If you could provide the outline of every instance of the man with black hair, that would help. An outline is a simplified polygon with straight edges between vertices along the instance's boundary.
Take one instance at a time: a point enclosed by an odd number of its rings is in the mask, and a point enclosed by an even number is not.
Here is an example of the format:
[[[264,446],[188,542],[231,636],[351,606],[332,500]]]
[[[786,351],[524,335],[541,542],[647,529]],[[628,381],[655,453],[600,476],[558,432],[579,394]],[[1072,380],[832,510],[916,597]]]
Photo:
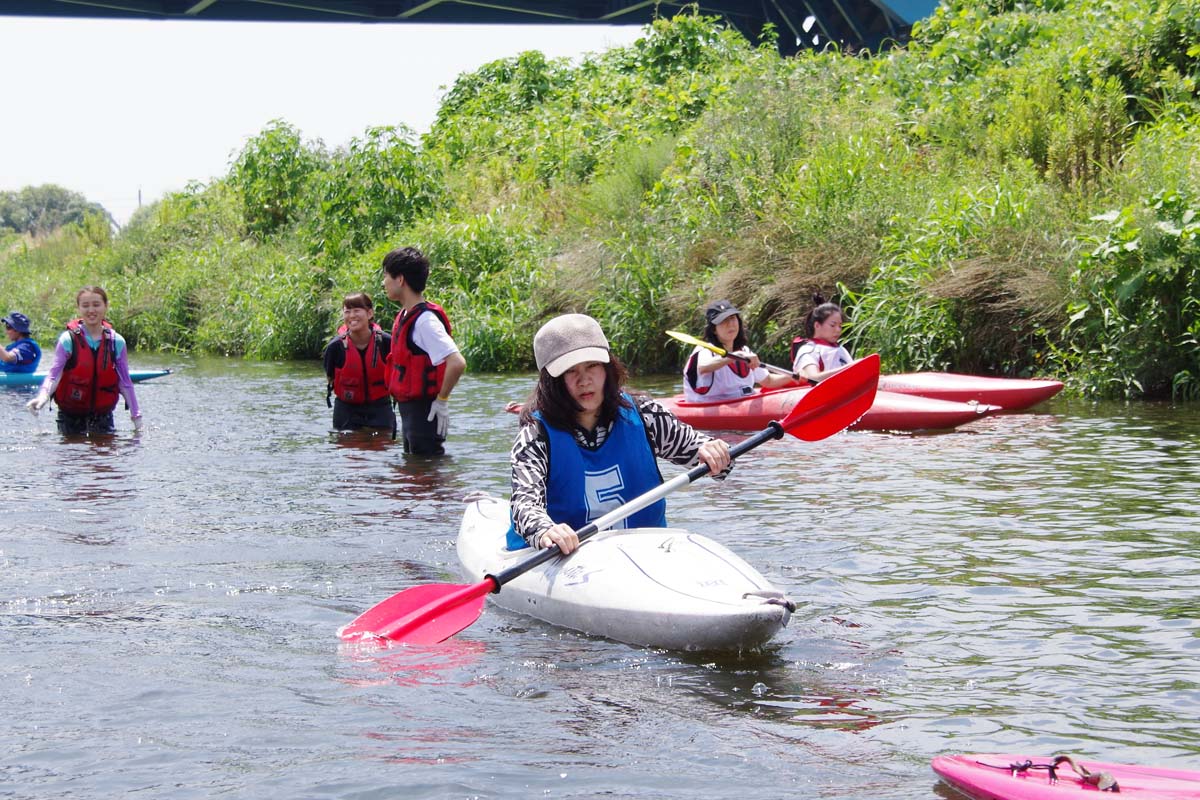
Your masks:
[[[441,455],[448,431],[450,395],[466,368],[466,363],[451,335],[450,321],[444,309],[423,297],[430,270],[429,259],[415,246],[393,249],[383,258],[383,287],[387,297],[402,307],[393,324],[388,383],[389,391],[396,403],[402,429],[405,452],[423,455]]]

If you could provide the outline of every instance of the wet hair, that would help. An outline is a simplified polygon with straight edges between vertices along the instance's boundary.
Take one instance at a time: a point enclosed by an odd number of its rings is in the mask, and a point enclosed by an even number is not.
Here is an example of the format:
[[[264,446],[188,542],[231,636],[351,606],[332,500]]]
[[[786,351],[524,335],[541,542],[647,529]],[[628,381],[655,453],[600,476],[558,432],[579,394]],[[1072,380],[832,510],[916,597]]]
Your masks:
[[[566,388],[565,375],[553,377],[543,368],[539,373],[539,380],[529,400],[525,405],[520,417],[521,424],[526,424],[534,420],[532,413],[539,410],[544,421],[555,428],[570,431],[576,426],[576,416],[581,410]],[[616,355],[610,352],[610,361],[604,365],[606,375],[603,397],[598,417],[598,424],[610,424],[616,420],[621,408],[633,408],[632,404],[622,394],[628,375],[626,368]]]
[[[83,294],[88,293],[98,294],[103,300],[106,306],[107,306],[109,302],[107,294],[103,288],[95,285],[89,285],[81,288],[76,294],[75,301],[77,306]]]
[[[349,294],[344,297],[342,305],[343,309],[358,308],[364,309],[373,313],[373,302],[368,294],[360,292]]]
[[[822,294],[816,293],[812,297],[814,306],[805,317],[803,323],[805,338],[813,338],[816,324],[825,322],[833,313],[837,313],[845,317],[841,307],[837,303],[826,301]]]
[[[744,322],[740,314],[735,315],[738,321],[738,332],[735,337],[730,351],[737,351],[748,346],[748,339]],[[703,338],[712,345],[725,349],[725,345],[721,342],[716,332],[717,325],[711,322],[706,322],[703,334]]]
[[[430,270],[430,263],[428,259],[418,248],[412,247],[395,248],[385,255],[382,262],[382,267],[393,279],[403,277],[406,284],[418,293],[424,293]]]

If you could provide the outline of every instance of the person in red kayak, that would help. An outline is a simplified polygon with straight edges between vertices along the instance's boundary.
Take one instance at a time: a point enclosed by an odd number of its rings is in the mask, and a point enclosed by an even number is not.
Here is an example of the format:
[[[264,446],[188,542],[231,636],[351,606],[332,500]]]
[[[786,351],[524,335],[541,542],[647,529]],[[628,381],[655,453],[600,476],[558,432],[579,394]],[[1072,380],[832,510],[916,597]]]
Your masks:
[[[728,300],[722,299],[710,303],[705,310],[705,324],[703,339],[732,355],[719,355],[706,348],[697,346],[690,355],[683,371],[685,400],[692,403],[735,399],[753,393],[756,385],[773,388],[796,385],[790,376],[770,372],[762,366],[757,355],[748,348],[748,339],[740,311]]]
[[[520,414],[521,427],[512,449],[512,526],[509,532],[508,548],[559,546],[567,554],[580,545],[575,530],[663,483],[655,458],[691,467],[702,461],[718,479],[723,479],[731,464],[728,444],[695,431],[647,396],[635,398],[623,388],[628,374],[595,319],[582,314],[565,314],[549,321],[534,335],[534,359],[539,370],[537,386]],[[665,501],[661,500],[637,512],[615,527],[665,527]]]
[[[820,294],[814,294],[814,307],[804,318],[804,335],[794,338],[791,349],[793,370],[804,379],[814,384],[854,362],[849,352],[839,342],[843,325],[843,312],[838,304],[826,301]]]
[[[57,426],[62,434],[110,435],[115,432],[113,412],[121,398],[125,399],[135,431],[143,428],[143,419],[129,373],[126,342],[107,320],[108,298],[104,289],[98,286],[84,286],[76,295],[78,318],[71,321],[58,339],[52,365],[36,396],[25,405],[35,414],[53,398],[58,407]]]
[[[333,427],[339,431],[376,428],[391,430],[394,439],[396,431],[396,420],[387,383],[387,364],[391,349],[391,336],[375,323],[373,303],[369,295],[360,292],[348,295],[343,299],[343,324],[324,350],[323,363],[327,378],[327,405],[333,394]]]

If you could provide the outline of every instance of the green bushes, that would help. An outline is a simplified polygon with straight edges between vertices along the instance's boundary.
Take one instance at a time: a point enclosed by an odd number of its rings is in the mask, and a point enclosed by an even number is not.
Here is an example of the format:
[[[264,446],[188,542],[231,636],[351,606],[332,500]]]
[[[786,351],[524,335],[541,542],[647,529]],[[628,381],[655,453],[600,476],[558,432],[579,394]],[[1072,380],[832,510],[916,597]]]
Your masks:
[[[375,296],[383,323],[396,311],[379,293],[379,260],[393,245],[416,244],[434,260],[429,296],[448,306],[471,370],[528,369],[531,332],[553,313],[584,310],[599,318],[615,347],[635,370],[676,370],[681,353],[663,345],[664,328],[696,329],[702,304],[725,295],[743,308],[758,352],[780,361],[816,290],[848,305],[852,347],[882,352],[886,369],[944,369],[1022,375],[1059,371],[1077,391],[1099,395],[1200,397],[1194,209],[1199,201],[1200,0],[1033,0],[951,0],[916,28],[909,48],[853,57],[830,51],[780,58],[768,39],[756,47],[731,30],[694,12],[656,22],[637,43],[570,62],[527,52],[460,76],[445,97],[431,132],[419,139],[403,127],[373,128],[333,152],[279,120],[248,142],[225,177],[167,198],[140,213],[115,239],[95,223],[75,224],[44,240],[4,238],[0,290],[47,325],[66,318],[73,294],[56,287],[102,282],[114,298],[115,320],[136,347],[210,351],[267,358],[315,357],[335,327],[343,294],[365,290]]]
[[[1075,385],[1087,393],[1101,395],[1173,397],[1195,399],[1200,393],[1200,203],[1179,194],[1167,193],[1150,198],[1143,205],[1113,211],[1093,218],[1101,226],[1090,236],[1096,247],[1080,262],[1072,277],[1075,296],[1068,309],[1071,313],[1065,333],[1065,347],[1059,354]]]

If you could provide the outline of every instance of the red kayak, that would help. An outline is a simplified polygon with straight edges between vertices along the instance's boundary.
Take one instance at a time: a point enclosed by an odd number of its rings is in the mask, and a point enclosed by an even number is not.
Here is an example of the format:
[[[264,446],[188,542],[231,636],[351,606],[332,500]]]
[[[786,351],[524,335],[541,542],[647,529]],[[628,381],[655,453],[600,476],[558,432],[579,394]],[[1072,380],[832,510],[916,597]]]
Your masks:
[[[760,430],[773,420],[784,418],[811,387],[805,386],[766,390],[740,398],[715,402],[689,403],[680,395],[659,401],[665,408],[695,428],[707,430]],[[873,404],[860,421],[850,426],[853,430],[898,431],[933,430],[953,428],[1002,409],[997,406],[974,403],[962,403],[882,391],[878,391]]]
[[[1014,379],[934,372],[912,373],[880,376],[878,390],[957,402],[974,402],[998,406],[1007,411],[1023,410],[1051,398],[1063,389],[1063,384],[1055,380],[1033,379]]]
[[[947,783],[973,800],[1051,800],[1073,798],[1104,798],[1113,793],[1131,800],[1200,800],[1200,772],[1090,761],[1063,756],[1048,757],[1007,754],[975,754],[936,757],[932,762],[932,768]]]

